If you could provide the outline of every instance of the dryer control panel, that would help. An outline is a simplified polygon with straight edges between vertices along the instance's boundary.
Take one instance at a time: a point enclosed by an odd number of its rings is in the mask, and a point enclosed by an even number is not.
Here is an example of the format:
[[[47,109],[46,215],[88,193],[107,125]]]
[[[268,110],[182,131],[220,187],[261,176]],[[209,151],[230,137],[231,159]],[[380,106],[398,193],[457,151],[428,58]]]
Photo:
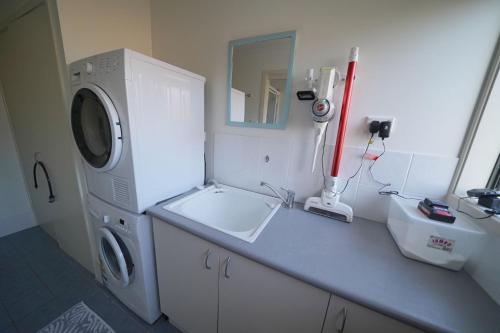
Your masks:
[[[115,226],[116,228],[121,230],[127,233],[131,233],[129,224],[123,219],[121,217],[118,222]]]
[[[119,56],[115,54],[110,54],[112,55],[104,55],[98,58],[98,68],[99,72],[104,73],[114,72],[115,71],[119,69],[120,65],[120,58]]]
[[[95,83],[108,82],[114,78],[121,79],[124,77],[125,50],[121,49],[82,59],[71,64],[70,67],[70,79],[72,85],[76,85],[83,84],[87,82]],[[100,86],[103,88],[101,83]]]

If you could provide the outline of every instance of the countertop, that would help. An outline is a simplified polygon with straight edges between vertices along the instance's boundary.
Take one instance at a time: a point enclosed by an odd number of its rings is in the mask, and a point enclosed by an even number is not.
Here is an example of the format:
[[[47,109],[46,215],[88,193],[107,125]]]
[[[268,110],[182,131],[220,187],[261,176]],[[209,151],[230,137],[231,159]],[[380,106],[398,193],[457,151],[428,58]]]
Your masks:
[[[305,212],[300,205],[292,209],[280,208],[254,243],[249,243],[163,209],[163,203],[148,210],[149,214],[229,250],[356,303],[424,330],[434,332],[500,332],[500,308],[480,286],[465,271],[455,272],[406,258],[400,252],[384,224],[357,218],[349,224]]]

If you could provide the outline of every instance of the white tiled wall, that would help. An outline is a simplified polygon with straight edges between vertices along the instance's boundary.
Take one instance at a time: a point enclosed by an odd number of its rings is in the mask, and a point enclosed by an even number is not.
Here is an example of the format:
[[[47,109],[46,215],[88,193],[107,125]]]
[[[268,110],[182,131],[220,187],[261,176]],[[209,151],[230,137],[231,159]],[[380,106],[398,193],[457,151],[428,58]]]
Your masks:
[[[404,189],[405,193],[422,196],[423,195],[429,196],[437,198],[444,197],[447,193],[448,188],[456,166],[458,159],[441,156],[433,156],[429,155],[415,154],[413,157],[412,166]]]
[[[260,182],[265,181],[277,187],[289,188],[296,192],[296,201],[304,202],[307,197],[319,195],[323,182],[320,156],[315,172],[311,174],[312,144],[312,137],[293,140],[285,138],[270,138],[217,133],[214,142],[214,175],[216,179],[226,184],[268,194],[267,189],[261,187]],[[387,141],[387,150],[372,168],[373,178],[368,169],[372,161],[365,159],[359,172],[352,180],[340,199],[354,208],[354,215],[376,221],[386,222],[389,198],[378,194],[378,190],[383,186],[379,183],[391,183],[383,190],[393,190],[413,196],[437,198],[441,198],[445,196],[458,159],[454,157],[450,157],[391,151],[389,141]],[[346,180],[361,166],[361,160],[365,147],[346,147],[343,154],[340,177],[342,181],[338,188],[342,189]],[[329,173],[333,146],[327,145],[325,151],[325,174]],[[379,141],[370,146],[369,153],[378,155],[382,152]]]

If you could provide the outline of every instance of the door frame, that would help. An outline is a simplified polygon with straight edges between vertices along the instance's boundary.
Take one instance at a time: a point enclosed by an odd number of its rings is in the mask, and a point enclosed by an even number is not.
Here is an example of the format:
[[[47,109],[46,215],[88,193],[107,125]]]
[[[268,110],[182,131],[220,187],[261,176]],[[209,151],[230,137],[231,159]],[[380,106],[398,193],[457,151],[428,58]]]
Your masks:
[[[71,95],[68,66],[66,62],[57,4],[56,0],[30,0],[21,6],[7,18],[0,23],[0,31],[7,29],[10,24],[26,15],[41,6],[46,5],[48,13],[53,43],[55,48],[55,52],[61,92],[63,92],[62,97],[66,109],[68,120],[70,116]],[[92,222],[86,208],[86,200],[85,193],[87,193],[87,189],[83,166],[80,162],[80,155],[75,143],[71,147],[73,158],[73,162],[76,172],[77,186],[79,190],[80,202],[82,207],[85,225],[90,246],[90,250],[92,258],[93,273],[98,281],[102,282],[99,264],[98,254]],[[55,236],[57,241],[57,234],[54,229],[52,235]]]
[[[61,30],[61,28],[56,0],[43,0],[46,4],[48,9],[53,41],[55,46],[55,54],[56,54],[60,83],[67,114],[69,120],[71,116],[70,112],[72,99],[70,85],[68,65],[66,61]],[[73,162],[76,172],[77,184],[79,189],[80,201],[83,208],[83,212],[92,259],[95,278],[102,283],[102,278],[99,264],[97,244],[91,219],[86,208],[86,193],[88,193],[83,165],[80,161],[80,154],[74,142],[72,145]]]

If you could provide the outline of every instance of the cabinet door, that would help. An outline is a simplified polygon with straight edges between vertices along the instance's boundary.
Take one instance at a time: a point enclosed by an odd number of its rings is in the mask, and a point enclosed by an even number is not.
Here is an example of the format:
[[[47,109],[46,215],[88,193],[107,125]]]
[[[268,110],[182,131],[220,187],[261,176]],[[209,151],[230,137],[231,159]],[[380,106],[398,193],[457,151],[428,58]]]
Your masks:
[[[328,305],[329,293],[321,290],[262,265],[225,250],[220,250],[220,257],[221,264],[219,286],[219,333],[260,333],[306,333],[320,333]]]
[[[190,333],[217,333],[218,280],[219,258],[216,252],[216,246],[158,219],[154,219],[154,236],[159,290],[161,311],[169,317],[171,321],[183,331]]]
[[[416,333],[421,331],[413,327],[402,323],[396,320],[336,296],[332,295],[323,330],[323,333],[358,333],[373,332],[396,333]]]

